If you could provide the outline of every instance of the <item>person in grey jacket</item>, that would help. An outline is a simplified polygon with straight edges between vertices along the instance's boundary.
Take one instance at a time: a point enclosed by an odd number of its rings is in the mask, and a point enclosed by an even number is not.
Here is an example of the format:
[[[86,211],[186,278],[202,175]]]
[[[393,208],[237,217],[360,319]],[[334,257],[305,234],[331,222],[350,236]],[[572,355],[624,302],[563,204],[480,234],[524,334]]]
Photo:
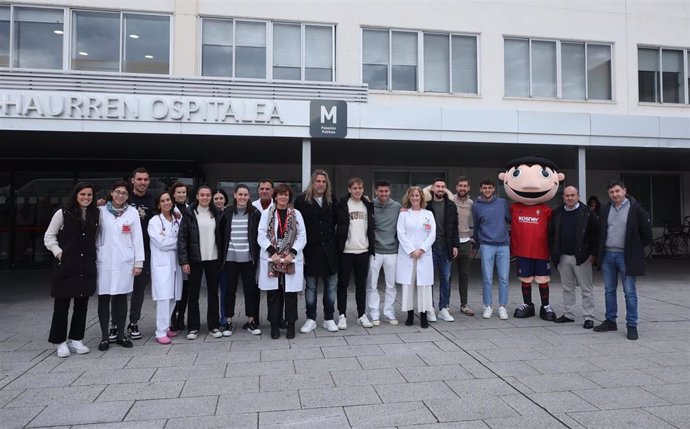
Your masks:
[[[370,256],[367,295],[367,307],[372,324],[377,327],[380,323],[380,297],[378,289],[378,281],[381,268],[383,268],[386,287],[383,311],[385,317],[391,325],[398,325],[393,305],[396,297],[396,288],[395,279],[398,242],[396,233],[398,218],[402,205],[390,198],[390,183],[386,181],[379,181],[374,184],[377,197],[373,200],[374,214],[375,254]]]

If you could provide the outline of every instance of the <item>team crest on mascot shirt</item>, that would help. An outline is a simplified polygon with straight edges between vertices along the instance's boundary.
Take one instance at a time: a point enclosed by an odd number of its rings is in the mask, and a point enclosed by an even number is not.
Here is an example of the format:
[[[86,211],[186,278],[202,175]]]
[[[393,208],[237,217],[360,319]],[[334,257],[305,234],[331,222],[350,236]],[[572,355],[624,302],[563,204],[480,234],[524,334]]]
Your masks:
[[[536,281],[539,286],[541,300],[540,317],[545,320],[552,321],[557,319],[549,304],[549,290],[550,272],[548,234],[548,223],[551,217],[551,208],[544,203],[551,201],[558,191],[559,184],[565,178],[563,173],[558,172],[558,168],[554,162],[538,155],[512,159],[499,175],[507,195],[514,203],[510,205],[511,219],[511,254],[517,257],[518,276],[522,284],[523,304],[515,310],[514,317],[519,318],[531,317],[535,315],[535,308],[531,296],[532,281]]]

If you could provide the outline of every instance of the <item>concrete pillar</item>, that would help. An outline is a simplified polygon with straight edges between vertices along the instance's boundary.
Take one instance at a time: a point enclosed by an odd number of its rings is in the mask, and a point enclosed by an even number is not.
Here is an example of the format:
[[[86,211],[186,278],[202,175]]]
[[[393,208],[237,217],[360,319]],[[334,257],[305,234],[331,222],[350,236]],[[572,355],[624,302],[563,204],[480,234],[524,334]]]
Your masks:
[[[311,164],[311,139],[305,138],[302,143],[302,190],[306,189],[309,184],[311,176],[312,165]]]
[[[586,185],[587,180],[586,175],[586,148],[581,146],[578,149],[578,186],[580,198],[583,202],[586,202],[588,195]]]

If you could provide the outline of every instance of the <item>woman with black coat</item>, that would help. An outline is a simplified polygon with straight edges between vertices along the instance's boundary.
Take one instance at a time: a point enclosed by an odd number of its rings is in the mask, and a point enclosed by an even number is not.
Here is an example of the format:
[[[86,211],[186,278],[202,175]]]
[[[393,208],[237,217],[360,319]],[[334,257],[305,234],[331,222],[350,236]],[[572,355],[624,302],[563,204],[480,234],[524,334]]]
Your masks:
[[[80,181],[73,189],[70,198],[65,207],[55,213],[45,233],[44,242],[46,248],[52,252],[56,259],[52,281],[51,296],[55,298],[53,315],[49,337],[50,342],[57,345],[57,355],[61,358],[68,357],[71,353],[84,354],[90,351],[83,343],[89,297],[96,291],[97,278],[96,263],[96,237],[99,226],[99,211],[96,205],[93,186]],[[69,307],[72,300],[74,301],[69,336],[67,332]]]

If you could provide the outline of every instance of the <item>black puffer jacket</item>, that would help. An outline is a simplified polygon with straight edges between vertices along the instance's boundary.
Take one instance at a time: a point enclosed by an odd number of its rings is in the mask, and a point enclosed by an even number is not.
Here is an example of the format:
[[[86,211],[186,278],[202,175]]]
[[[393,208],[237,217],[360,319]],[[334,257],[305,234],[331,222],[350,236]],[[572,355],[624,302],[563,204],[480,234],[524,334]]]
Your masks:
[[[626,275],[637,276],[645,275],[645,254],[644,247],[648,245],[652,240],[652,233],[650,216],[646,210],[633,198],[628,196],[630,206],[627,219],[626,226],[624,256]],[[599,245],[599,260],[602,261],[605,250],[605,246],[608,230],[608,217],[611,206],[610,202],[601,207],[599,223],[600,224]]]
[[[575,255],[576,265],[580,265],[586,261],[590,256],[598,257],[598,232],[599,228],[597,216],[588,206],[581,202],[579,206],[576,210],[577,214],[577,227],[575,231],[576,251]],[[559,265],[561,253],[561,224],[563,213],[566,211],[562,205],[553,211],[551,220],[549,224],[549,239],[551,260],[555,267]]]
[[[336,235],[338,254],[342,254],[344,250],[347,241],[350,221],[349,217],[348,200],[350,196],[349,194],[339,200],[336,207],[337,225]],[[367,225],[368,253],[374,256],[375,250],[374,214],[374,207],[372,202],[365,197],[362,197],[361,201],[363,202],[367,210]]]
[[[178,263],[182,265],[201,262],[199,228],[197,218],[197,212],[198,202],[194,202],[186,208],[179,228],[177,248],[178,248]],[[216,222],[216,243],[222,243],[220,231],[222,227],[219,223],[221,219],[220,213],[212,203],[209,208]]]

